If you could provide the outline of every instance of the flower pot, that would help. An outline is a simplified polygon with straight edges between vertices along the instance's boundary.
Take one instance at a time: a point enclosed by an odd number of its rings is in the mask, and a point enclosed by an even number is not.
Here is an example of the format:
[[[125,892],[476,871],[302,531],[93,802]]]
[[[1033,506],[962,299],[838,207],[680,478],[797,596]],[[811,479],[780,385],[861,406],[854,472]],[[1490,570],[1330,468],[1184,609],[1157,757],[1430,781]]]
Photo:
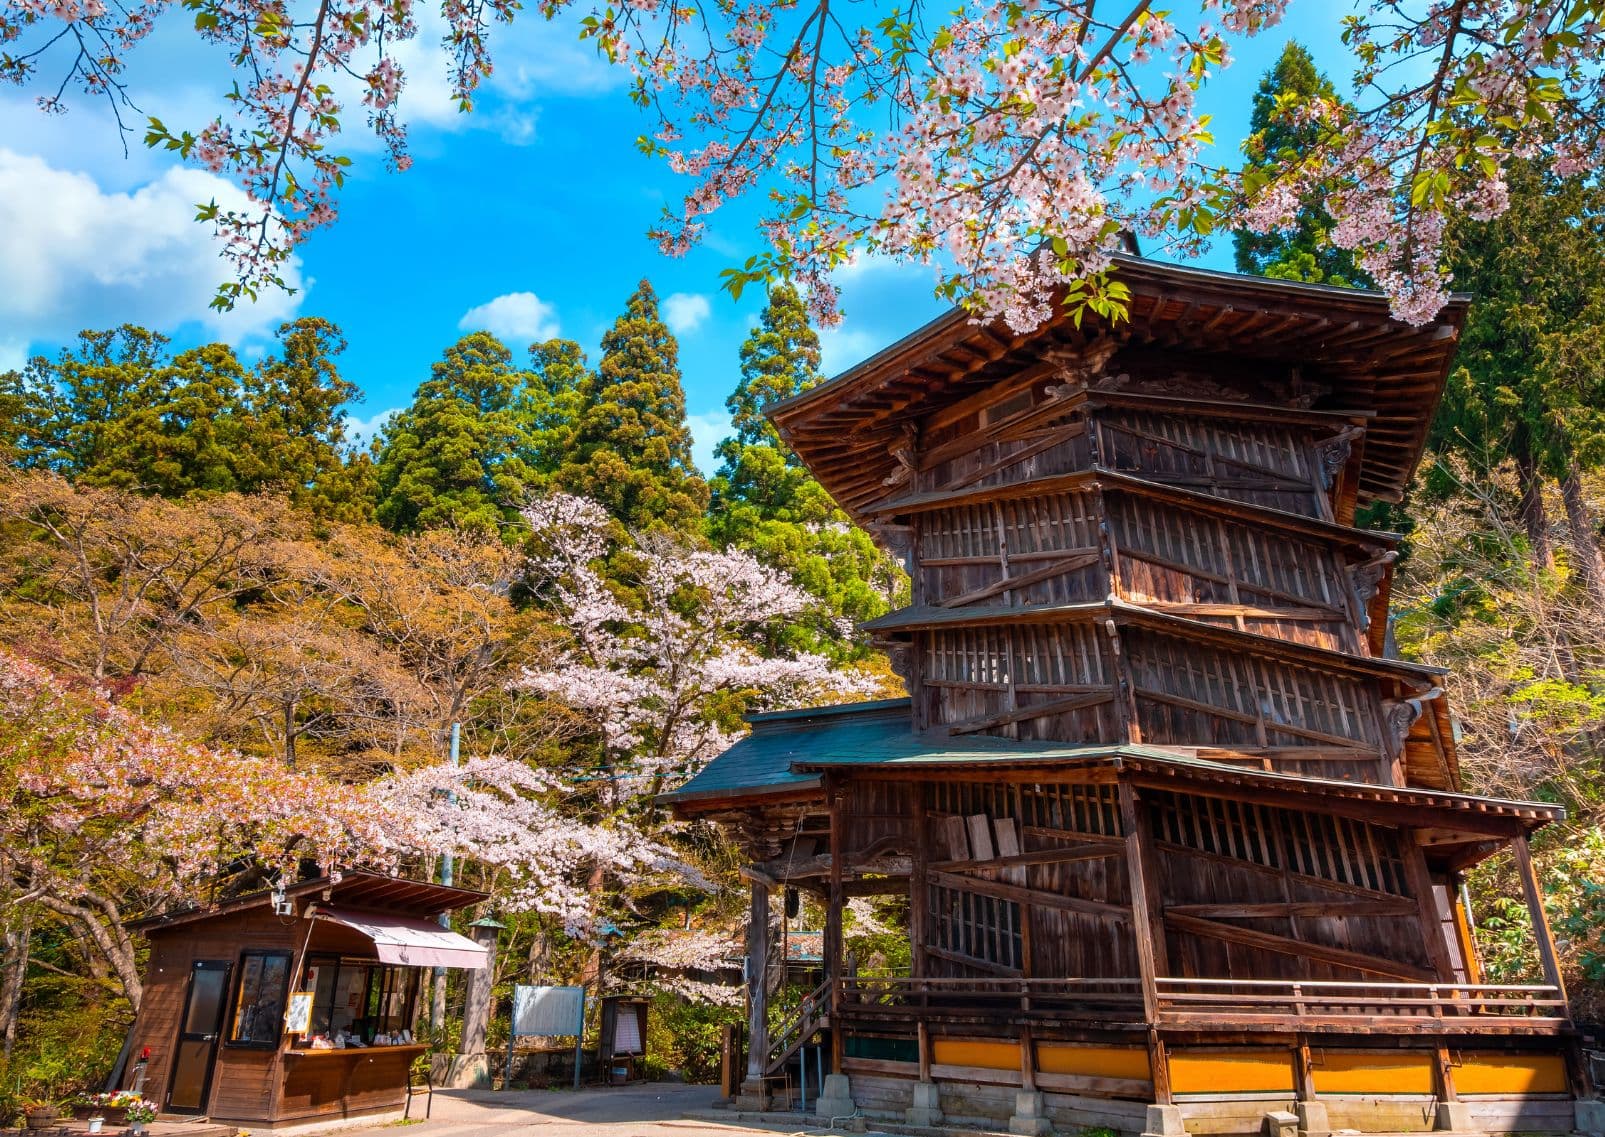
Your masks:
[[[87,1132],[91,1134],[97,1134],[101,1133],[105,1122],[104,1118],[100,1116],[94,1116],[87,1119]]]
[[[26,1127],[30,1130],[45,1130],[53,1127],[60,1115],[58,1110],[52,1106],[32,1108],[26,1111],[25,1118]]]
[[[140,1137],[147,1132],[147,1123],[143,1121],[130,1121],[129,1126],[129,1131],[132,1137]]]

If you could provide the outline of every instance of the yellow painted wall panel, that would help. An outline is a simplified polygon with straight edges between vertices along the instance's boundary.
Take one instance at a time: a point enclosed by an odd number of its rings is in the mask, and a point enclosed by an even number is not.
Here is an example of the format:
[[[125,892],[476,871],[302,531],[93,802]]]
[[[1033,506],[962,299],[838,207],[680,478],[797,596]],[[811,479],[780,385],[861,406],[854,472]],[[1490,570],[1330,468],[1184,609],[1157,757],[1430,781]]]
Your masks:
[[[1433,1057],[1426,1053],[1370,1051],[1365,1053],[1318,1051],[1312,1055],[1312,1077],[1317,1094],[1406,1094],[1429,1095],[1435,1092]]]
[[[1045,1043],[1036,1045],[1039,1072],[1099,1077],[1148,1080],[1151,1076],[1149,1057],[1145,1048],[1058,1045]]]
[[[932,1061],[936,1064],[1006,1070],[1019,1070],[1021,1066],[1021,1051],[1018,1043],[934,1039],[932,1043]]]
[[[1457,1094],[1568,1093],[1569,1087],[1564,1060],[1560,1055],[1467,1055],[1452,1070]]]
[[[1292,1058],[1289,1051],[1262,1051],[1246,1050],[1229,1052],[1176,1050],[1169,1054],[1169,1065],[1172,1090],[1177,1093],[1221,1093],[1292,1092],[1294,1084]]]

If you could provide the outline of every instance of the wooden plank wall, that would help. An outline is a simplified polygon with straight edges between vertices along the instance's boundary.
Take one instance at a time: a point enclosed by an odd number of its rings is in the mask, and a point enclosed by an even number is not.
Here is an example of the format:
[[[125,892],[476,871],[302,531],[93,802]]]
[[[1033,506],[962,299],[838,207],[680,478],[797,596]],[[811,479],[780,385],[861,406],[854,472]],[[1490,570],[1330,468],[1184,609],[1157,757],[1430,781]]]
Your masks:
[[[1397,829],[1347,818],[1206,795],[1145,789],[1137,800],[1151,832],[1154,852],[1155,914],[1163,929],[1167,974],[1177,978],[1353,980],[1437,978],[1423,932],[1411,858],[1421,854]],[[1138,973],[1118,792],[1112,783],[948,781],[927,783],[859,782],[853,792],[854,807],[887,811],[862,817],[850,812],[845,821],[859,848],[918,840],[885,827],[897,794],[922,794],[929,861],[913,878],[926,880],[923,926],[910,929],[915,942],[928,945],[924,973],[935,977],[1132,978]]]

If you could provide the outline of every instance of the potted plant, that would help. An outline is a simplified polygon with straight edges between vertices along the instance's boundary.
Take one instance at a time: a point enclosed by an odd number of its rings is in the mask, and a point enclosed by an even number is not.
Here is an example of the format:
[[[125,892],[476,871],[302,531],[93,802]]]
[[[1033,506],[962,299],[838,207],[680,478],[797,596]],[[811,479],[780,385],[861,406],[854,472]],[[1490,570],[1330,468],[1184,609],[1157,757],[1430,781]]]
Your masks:
[[[24,1102],[25,1127],[30,1130],[45,1130],[53,1127],[61,1113],[53,1101],[42,1099],[29,1099]]]
[[[112,1092],[84,1093],[73,1099],[72,1105],[74,1117],[81,1120],[90,1120],[97,1116],[114,1127],[127,1122],[126,1107],[143,1099],[137,1091],[124,1089]]]
[[[146,1131],[145,1127],[156,1119],[157,1113],[156,1103],[140,1097],[125,1107],[131,1134],[137,1137]]]

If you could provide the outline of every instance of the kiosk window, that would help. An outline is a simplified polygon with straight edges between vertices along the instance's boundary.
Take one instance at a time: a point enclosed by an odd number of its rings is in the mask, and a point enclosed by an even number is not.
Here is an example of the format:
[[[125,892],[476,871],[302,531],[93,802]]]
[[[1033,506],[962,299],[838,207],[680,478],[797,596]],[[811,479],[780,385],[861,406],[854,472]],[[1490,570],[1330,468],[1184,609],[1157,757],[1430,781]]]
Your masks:
[[[288,952],[247,951],[242,953],[238,991],[228,1039],[231,1046],[277,1047],[288,995],[288,984],[291,958]]]

